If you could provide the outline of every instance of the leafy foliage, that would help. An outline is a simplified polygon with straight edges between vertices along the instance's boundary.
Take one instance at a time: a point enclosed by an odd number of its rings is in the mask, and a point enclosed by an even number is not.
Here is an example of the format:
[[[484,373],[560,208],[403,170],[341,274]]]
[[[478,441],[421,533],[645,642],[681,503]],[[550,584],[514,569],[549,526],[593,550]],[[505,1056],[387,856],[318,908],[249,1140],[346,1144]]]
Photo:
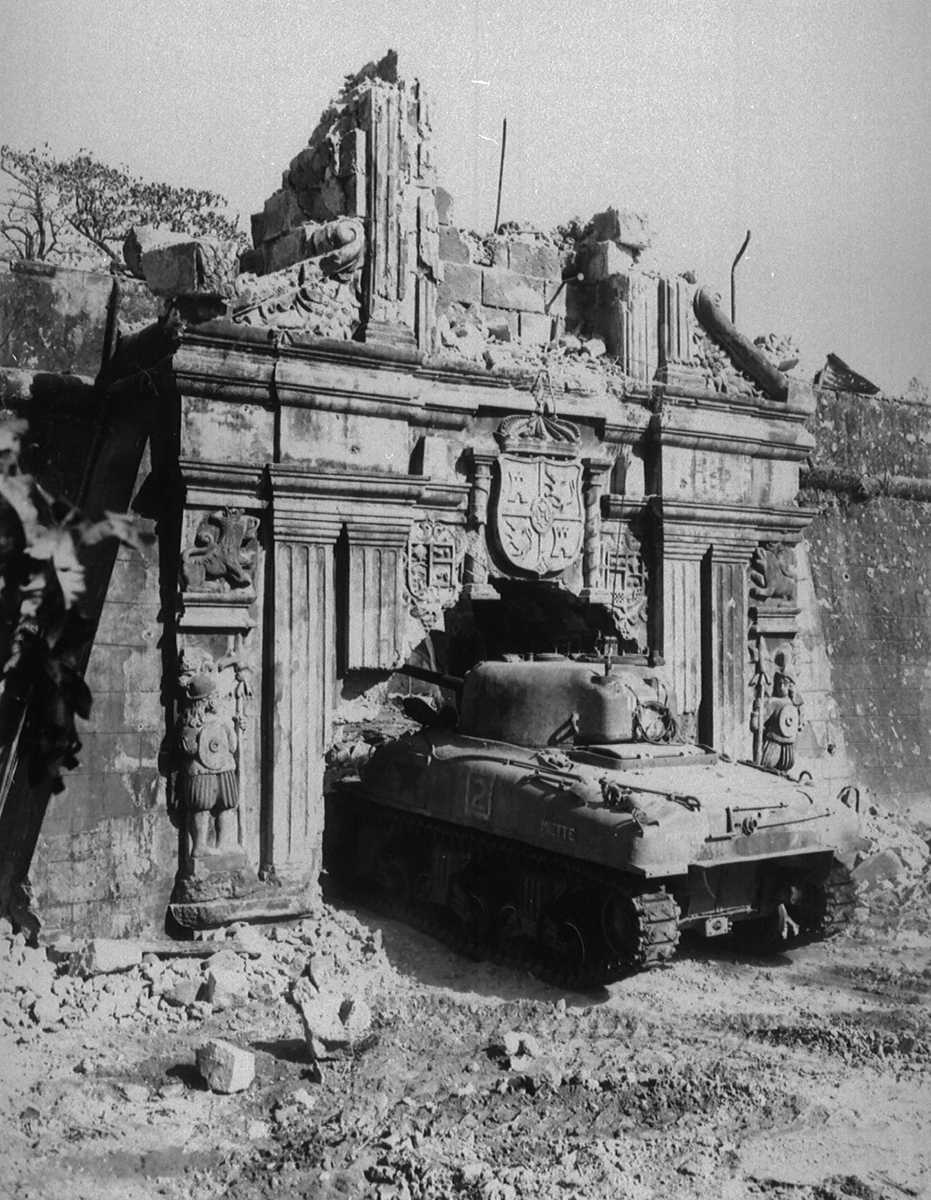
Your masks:
[[[75,665],[92,631],[79,605],[85,590],[84,570],[79,550],[112,537],[137,548],[144,543],[131,518],[111,513],[93,523],[69,503],[53,498],[28,474],[20,471],[19,454],[27,423],[0,415],[0,751],[9,756],[26,722],[29,729],[28,774],[32,786],[50,782],[53,792],[62,790],[61,770],[75,767],[80,746],[74,719],[89,717],[92,696]]]
[[[54,159],[47,145],[41,150],[20,151],[5,145],[0,146],[0,171],[7,179],[6,197],[0,199],[0,235],[20,258],[87,266],[122,265],[122,244],[133,225],[149,224],[188,234],[246,242],[235,217],[228,213],[226,200],[214,192],[143,181],[129,173],[128,168],[108,166],[83,149],[70,159]]]

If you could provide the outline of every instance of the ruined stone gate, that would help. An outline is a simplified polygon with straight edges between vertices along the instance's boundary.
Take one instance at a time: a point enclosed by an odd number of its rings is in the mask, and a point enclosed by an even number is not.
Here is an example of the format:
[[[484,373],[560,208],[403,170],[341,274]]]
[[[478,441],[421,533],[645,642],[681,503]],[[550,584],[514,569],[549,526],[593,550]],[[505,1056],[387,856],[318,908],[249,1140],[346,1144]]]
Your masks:
[[[124,553],[92,563],[98,628],[86,675],[97,702],[79,768],[45,810],[11,887],[48,932],[125,934],[235,920],[303,913],[319,896],[326,768],[352,733],[390,718],[390,693],[406,685],[393,672],[406,661],[461,672],[488,654],[621,650],[662,655],[688,732],[738,758],[756,754],[751,716],[771,691],[775,667],[790,673],[799,629],[795,549],[812,514],[798,506],[799,466],[812,452],[813,387],[791,377],[778,344],[749,342],[694,280],[650,270],[643,221],[612,210],[558,236],[510,225],[485,238],[457,228],[431,162],[429,108],[419,85],[402,83],[389,60],[350,81],[253,224],[253,251],[177,239],[169,245],[141,231],[127,251],[129,262],[163,304],[157,321],[125,331],[111,347],[95,388],[105,398],[88,470],[87,504],[132,506],[158,533],[149,555]]]

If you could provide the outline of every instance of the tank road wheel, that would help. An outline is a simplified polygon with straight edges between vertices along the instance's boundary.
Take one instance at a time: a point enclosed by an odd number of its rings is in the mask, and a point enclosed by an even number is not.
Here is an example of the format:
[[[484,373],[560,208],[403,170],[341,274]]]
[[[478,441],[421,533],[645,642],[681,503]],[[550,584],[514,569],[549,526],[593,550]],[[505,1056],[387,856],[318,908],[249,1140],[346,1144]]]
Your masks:
[[[558,986],[567,986],[579,981],[583,975],[589,955],[581,923],[569,917],[544,917],[540,923],[539,940],[543,954],[544,969],[540,974]]]
[[[532,962],[534,958],[532,943],[521,915],[519,904],[513,899],[507,899],[496,907],[492,923],[491,938],[498,961],[513,968],[522,969]]]
[[[490,914],[484,898],[477,892],[470,892],[464,896],[458,912],[459,924],[459,939],[464,953],[477,958],[482,957],[487,949],[490,933]]]
[[[385,906],[393,913],[403,913],[409,905],[411,898],[411,882],[408,864],[398,855],[387,855],[378,859],[376,865],[375,878],[382,891]]]

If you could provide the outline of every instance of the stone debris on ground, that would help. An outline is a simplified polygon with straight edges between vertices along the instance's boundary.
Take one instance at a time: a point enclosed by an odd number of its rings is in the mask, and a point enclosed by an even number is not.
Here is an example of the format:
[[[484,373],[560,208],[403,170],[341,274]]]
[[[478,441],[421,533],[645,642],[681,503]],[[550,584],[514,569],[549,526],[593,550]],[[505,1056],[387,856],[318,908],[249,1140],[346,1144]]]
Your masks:
[[[910,932],[925,936],[931,935],[931,831],[924,823],[912,822],[906,814],[882,810],[868,804],[861,812],[861,845],[852,872],[856,884],[861,917],[869,913],[883,920],[886,926],[903,934]]]
[[[199,1047],[196,1054],[196,1065],[198,1071],[212,1091],[225,1094],[229,1094],[242,1091],[249,1087],[255,1077],[255,1058],[253,1054],[221,1039],[214,1039]]]
[[[0,926],[0,1025],[17,1030],[71,1028],[88,1023],[144,1020],[149,1028],[201,1021],[214,1012],[240,1009],[251,1001],[284,1001],[310,964],[336,998],[335,1011],[341,1034],[351,1041],[360,1036],[371,1019],[363,994],[394,974],[381,946],[380,931],[370,931],[348,914],[325,915],[273,928],[268,936],[245,925],[234,926],[195,946],[204,956],[190,955],[191,943],[161,943],[154,951],[132,941],[95,939],[63,959],[54,947],[31,948],[24,933],[14,933],[8,920]]]
[[[847,936],[770,960],[740,958],[724,944],[685,941],[672,969],[631,978],[600,994],[562,994],[522,973],[467,961],[405,927],[325,908],[313,918],[261,929],[239,925],[187,944],[135,944],[132,964],[117,970],[99,947],[37,947],[0,922],[0,1038],[6,1071],[0,1191],[34,1200],[104,1200],[168,1195],[169,1200],[264,1200],[288,1194],[439,1200],[454,1195],[542,1200],[623,1196],[699,1200],[707,1196],[815,1200],[926,1195],[931,1179],[920,1149],[931,1133],[921,1115],[931,1066],[931,930],[928,925],[926,841],[903,816],[866,813],[858,871],[859,918]]]

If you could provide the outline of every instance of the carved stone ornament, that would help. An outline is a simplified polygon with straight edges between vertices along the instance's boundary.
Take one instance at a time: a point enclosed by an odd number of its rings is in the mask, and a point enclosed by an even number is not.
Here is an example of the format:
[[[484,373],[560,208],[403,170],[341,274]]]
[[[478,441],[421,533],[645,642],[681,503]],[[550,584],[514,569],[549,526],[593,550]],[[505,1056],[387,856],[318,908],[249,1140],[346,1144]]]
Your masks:
[[[754,697],[750,718],[750,726],[754,739],[754,761],[765,767],[782,772],[788,772],[794,767],[796,758],[796,743],[803,724],[802,712],[803,698],[796,685],[790,647],[784,646],[776,650],[770,663],[759,653],[753,682]]]
[[[603,542],[603,575],[604,585],[609,597],[609,603],[619,635],[626,640],[634,642],[638,649],[645,652],[648,647],[647,624],[648,615],[647,570],[643,560],[639,541],[628,529],[621,527],[615,539],[605,538]]]
[[[582,439],[577,426],[556,416],[552,385],[548,371],[542,370],[538,374],[533,386],[533,392],[537,410],[532,414],[517,414],[507,417],[501,422],[495,435],[503,451],[519,454],[543,453],[550,457],[577,457]]]
[[[792,544],[781,542],[766,542],[758,545],[754,551],[750,567],[750,600],[758,604],[792,606],[797,604],[797,587],[798,571],[795,559],[795,549]]]
[[[556,575],[574,564],[582,551],[585,527],[582,488],[582,464],[579,458],[581,436],[577,426],[556,416],[549,374],[542,370],[533,387],[538,409],[532,414],[517,414],[503,419],[495,435],[503,451],[497,459],[498,485],[492,520],[492,535],[502,557],[512,569],[538,576]]]
[[[494,511],[493,529],[497,545],[508,565],[519,571],[539,576],[552,575],[568,569],[578,559],[584,539],[584,518],[581,483],[583,465],[577,461],[503,454],[498,458],[499,488]]]
[[[429,632],[440,623],[443,610],[455,602],[459,592],[462,563],[462,549],[460,532],[450,525],[430,520],[425,520],[413,524],[407,550],[406,563],[406,586],[410,596],[412,612]]]
[[[177,768],[174,793],[175,807],[183,818],[188,838],[186,874],[198,873],[200,859],[242,856],[237,810],[240,802],[239,763],[242,731],[245,726],[245,704],[252,693],[247,678],[247,671],[236,654],[229,654],[216,663],[209,655],[193,655],[182,651],[178,681],[182,697],[176,727]]]
[[[258,548],[257,532],[259,523],[258,518],[244,515],[241,508],[226,507],[204,517],[200,522],[195,533],[194,544],[183,552],[181,558],[181,579],[183,591],[193,593],[224,593],[237,595],[243,599],[254,597],[254,577]]]

